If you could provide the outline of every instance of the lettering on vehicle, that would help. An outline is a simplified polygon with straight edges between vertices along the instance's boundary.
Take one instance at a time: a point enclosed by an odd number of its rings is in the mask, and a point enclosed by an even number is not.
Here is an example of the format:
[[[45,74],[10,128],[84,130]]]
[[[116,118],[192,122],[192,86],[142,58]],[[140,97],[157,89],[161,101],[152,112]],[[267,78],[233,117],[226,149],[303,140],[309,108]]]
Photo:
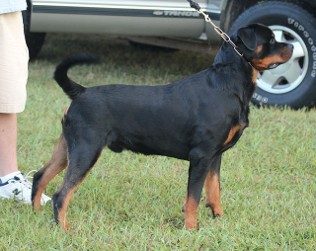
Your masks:
[[[168,10],[157,10],[153,12],[153,15],[158,16],[176,17],[199,17],[199,13],[194,11],[186,11]]]
[[[316,49],[315,42],[303,25],[300,24],[299,21],[296,20],[292,18],[288,18],[288,24],[292,25],[293,26],[303,33],[304,36],[307,40],[307,45],[309,45],[312,52],[312,61],[313,59],[312,68],[311,77],[314,78],[316,77]]]

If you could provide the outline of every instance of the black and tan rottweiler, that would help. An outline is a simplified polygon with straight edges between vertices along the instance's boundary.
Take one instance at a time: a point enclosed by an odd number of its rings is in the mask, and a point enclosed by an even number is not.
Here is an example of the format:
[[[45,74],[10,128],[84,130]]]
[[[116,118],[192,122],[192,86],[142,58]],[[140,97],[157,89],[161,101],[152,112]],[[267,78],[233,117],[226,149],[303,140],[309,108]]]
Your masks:
[[[43,168],[34,175],[32,197],[34,209],[39,209],[41,196],[48,183],[59,173],[68,166],[63,183],[53,197],[53,204],[55,220],[68,230],[69,225],[65,215],[70,200],[74,192],[97,160],[102,150],[106,146],[114,152],[120,152],[126,149],[138,153],[168,156],[190,161],[186,200],[183,209],[185,216],[185,225],[187,229],[198,229],[197,212],[203,185],[206,193],[206,204],[210,207],[214,217],[223,215],[220,203],[220,168],[222,154],[236,143],[248,125],[249,103],[254,90],[258,72],[274,68],[290,59],[293,49],[293,45],[277,42],[271,30],[263,25],[254,24],[240,29],[230,37],[244,56],[240,57],[228,43],[223,44],[217,54],[213,65],[207,69],[179,81],[167,85],[159,86],[108,85],[85,88],[67,77],[67,70],[75,65],[92,61],[90,56],[76,56],[68,58],[59,65],[55,72],[55,80],[72,101],[62,120],[62,134],[51,159]]]

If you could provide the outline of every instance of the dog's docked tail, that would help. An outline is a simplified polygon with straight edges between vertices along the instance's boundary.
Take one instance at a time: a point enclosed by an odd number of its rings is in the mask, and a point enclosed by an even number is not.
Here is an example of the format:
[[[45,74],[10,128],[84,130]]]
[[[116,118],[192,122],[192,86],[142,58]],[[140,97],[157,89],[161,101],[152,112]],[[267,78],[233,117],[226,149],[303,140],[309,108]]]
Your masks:
[[[84,92],[86,88],[78,84],[69,78],[67,74],[68,70],[72,67],[76,65],[87,63],[95,63],[99,61],[94,57],[89,55],[76,55],[70,57],[66,59],[57,66],[54,74],[54,78],[58,84],[69,97],[72,100],[79,96],[80,94]]]

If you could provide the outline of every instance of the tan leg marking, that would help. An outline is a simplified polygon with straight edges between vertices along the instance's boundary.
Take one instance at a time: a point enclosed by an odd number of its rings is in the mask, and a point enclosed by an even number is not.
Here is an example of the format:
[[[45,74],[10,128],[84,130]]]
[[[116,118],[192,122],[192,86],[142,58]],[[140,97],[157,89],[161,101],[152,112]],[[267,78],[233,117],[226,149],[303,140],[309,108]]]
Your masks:
[[[193,196],[189,196],[191,197],[188,197],[184,206],[185,218],[185,225],[186,229],[194,229],[198,230],[197,215],[198,205]]]
[[[50,181],[59,173],[66,168],[68,162],[67,157],[67,148],[65,140],[62,136],[56,145],[52,156],[50,160],[45,166],[44,168],[45,170],[39,182],[36,194],[34,198],[34,209],[38,211],[42,208],[40,203],[42,194]]]
[[[219,179],[218,174],[209,171],[205,180],[205,185],[206,201],[206,205],[210,207],[212,211],[213,217],[220,216],[224,215],[223,214],[220,203],[220,190]]]
[[[79,182],[74,188],[70,190],[63,201],[63,203],[62,208],[59,209],[58,216],[58,220],[61,225],[61,226],[65,231],[69,231],[69,229],[70,229],[68,220],[66,218],[66,213],[70,200],[73,195],[75,191],[78,187],[80,184]]]
[[[83,181],[87,174],[69,191],[63,200],[62,208],[59,209],[58,214],[58,221],[61,225],[61,226],[65,231],[69,231],[70,227],[69,223],[66,217],[66,212],[70,201],[74,193]],[[62,188],[64,186],[63,184]]]

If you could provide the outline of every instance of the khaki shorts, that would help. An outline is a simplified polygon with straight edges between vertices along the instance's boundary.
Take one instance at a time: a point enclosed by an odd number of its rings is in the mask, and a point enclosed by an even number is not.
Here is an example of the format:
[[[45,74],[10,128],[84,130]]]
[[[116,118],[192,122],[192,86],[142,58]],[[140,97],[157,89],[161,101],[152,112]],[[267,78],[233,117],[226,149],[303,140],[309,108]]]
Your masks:
[[[21,12],[13,12],[15,13],[0,14],[0,113],[21,113],[25,108],[27,92],[26,94],[26,87],[28,75],[28,59],[29,61],[28,49],[25,40],[22,16]]]

